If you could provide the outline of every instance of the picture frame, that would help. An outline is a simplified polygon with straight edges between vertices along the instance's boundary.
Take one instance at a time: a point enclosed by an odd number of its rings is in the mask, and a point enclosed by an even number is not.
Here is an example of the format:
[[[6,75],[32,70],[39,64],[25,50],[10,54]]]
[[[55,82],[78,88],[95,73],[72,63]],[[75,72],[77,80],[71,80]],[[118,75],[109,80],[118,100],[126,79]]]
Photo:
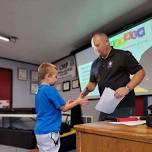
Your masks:
[[[30,78],[32,82],[38,82],[38,71],[34,70],[31,70],[30,73]]]
[[[58,91],[62,91],[62,83],[59,83],[55,84],[55,86]]]
[[[77,79],[73,80],[72,81],[72,89],[79,88],[79,80]]]
[[[63,91],[70,91],[70,81],[66,81],[64,82],[63,83]]]
[[[35,94],[36,91],[38,86],[38,83],[31,83],[30,88],[30,92],[31,94]]]
[[[27,69],[23,68],[18,68],[17,74],[18,80],[21,80],[26,81],[27,79]]]

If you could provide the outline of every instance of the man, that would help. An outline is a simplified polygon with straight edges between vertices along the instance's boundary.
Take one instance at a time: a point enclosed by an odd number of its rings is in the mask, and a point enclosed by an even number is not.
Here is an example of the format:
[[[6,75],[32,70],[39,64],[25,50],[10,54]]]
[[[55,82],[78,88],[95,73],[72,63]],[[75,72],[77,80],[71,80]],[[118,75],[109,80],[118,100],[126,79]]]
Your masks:
[[[105,87],[109,87],[114,90],[115,90],[115,97],[118,98],[124,97],[122,101],[119,104],[114,112],[111,116],[122,117],[127,116],[134,115],[135,99],[135,94],[133,89],[142,81],[145,75],[144,69],[142,67],[132,55],[129,51],[124,51],[112,48],[109,43],[107,35],[103,33],[98,33],[93,36],[91,41],[92,45],[95,49],[99,55],[99,56],[93,63],[91,69],[89,82],[86,87],[80,94],[82,98],[86,96],[87,94],[95,89],[96,85],[98,85],[99,92],[101,97]],[[99,120],[104,120],[108,119],[109,115],[102,112],[100,114]],[[130,81],[130,74],[134,76],[132,78]]]

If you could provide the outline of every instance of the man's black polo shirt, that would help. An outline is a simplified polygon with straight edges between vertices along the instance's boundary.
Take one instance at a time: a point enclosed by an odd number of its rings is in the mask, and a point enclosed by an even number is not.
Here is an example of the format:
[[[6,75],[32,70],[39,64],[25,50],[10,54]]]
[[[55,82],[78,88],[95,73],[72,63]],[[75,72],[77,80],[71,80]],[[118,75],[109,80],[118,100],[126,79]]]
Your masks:
[[[91,68],[90,81],[91,82],[96,82],[98,85],[98,87],[100,95],[102,94],[105,87],[109,87],[114,90],[118,89],[119,87],[123,87],[127,85],[127,84],[130,80],[130,74],[134,74],[142,68],[141,66],[129,51],[125,51],[112,48],[107,58],[105,59],[98,57],[93,63]],[[125,97],[120,103],[118,107],[133,107],[135,103],[135,95],[133,89],[129,94],[125,96]]]

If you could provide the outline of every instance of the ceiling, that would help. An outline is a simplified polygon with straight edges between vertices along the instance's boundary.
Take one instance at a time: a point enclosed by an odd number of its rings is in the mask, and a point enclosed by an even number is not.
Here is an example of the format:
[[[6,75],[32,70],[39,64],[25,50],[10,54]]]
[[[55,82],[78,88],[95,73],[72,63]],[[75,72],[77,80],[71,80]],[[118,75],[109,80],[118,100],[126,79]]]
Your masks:
[[[140,18],[152,13],[152,4],[151,0],[0,0],[0,33],[3,33],[19,37],[16,43],[11,43],[0,41],[0,57],[32,63],[39,64],[44,61],[53,62],[70,54],[71,51],[73,51],[86,44],[89,43],[91,37],[94,32],[100,31],[104,32],[109,33],[119,28]]]

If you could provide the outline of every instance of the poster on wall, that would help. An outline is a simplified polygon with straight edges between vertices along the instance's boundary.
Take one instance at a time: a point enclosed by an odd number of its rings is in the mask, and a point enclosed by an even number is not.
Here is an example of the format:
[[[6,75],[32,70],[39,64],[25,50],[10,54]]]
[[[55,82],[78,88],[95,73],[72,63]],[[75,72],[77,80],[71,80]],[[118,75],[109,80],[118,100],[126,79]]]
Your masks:
[[[62,81],[69,80],[71,78],[77,77],[76,76],[76,69],[75,60],[74,56],[70,56],[54,64],[57,66],[58,70],[58,81]]]

